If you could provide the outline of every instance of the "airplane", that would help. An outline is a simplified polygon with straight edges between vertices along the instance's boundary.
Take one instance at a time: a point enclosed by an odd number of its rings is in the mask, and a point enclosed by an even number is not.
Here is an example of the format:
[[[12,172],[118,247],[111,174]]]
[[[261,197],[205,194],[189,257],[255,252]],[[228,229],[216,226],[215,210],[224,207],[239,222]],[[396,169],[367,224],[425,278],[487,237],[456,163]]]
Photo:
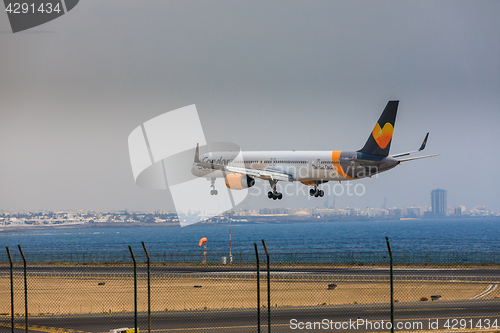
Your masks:
[[[389,155],[399,100],[389,101],[363,147],[357,151],[243,151],[237,157],[235,152],[211,152],[200,155],[198,143],[195,151],[194,162],[191,169],[192,174],[198,177],[205,177],[211,181],[211,195],[217,195],[219,191],[215,189],[215,178],[225,178],[226,186],[232,190],[241,190],[254,187],[256,177],[269,182],[271,189],[268,193],[268,199],[281,200],[283,196],[277,189],[276,185],[279,181],[288,182],[298,181],[307,186],[313,186],[309,192],[312,197],[323,197],[325,192],[318,187],[330,181],[347,181],[365,178],[394,168],[402,162],[438,156],[437,154],[401,159],[397,159],[423,150],[426,146],[429,134],[427,133],[422,144],[418,150],[393,155]]]

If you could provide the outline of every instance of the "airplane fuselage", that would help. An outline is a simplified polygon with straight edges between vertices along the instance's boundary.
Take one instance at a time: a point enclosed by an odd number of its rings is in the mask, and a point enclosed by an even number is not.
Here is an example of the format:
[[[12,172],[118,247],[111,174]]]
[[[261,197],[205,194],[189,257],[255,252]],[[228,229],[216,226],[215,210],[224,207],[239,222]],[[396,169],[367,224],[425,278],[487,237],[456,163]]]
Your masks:
[[[310,184],[305,185],[314,185],[314,182],[341,181],[365,178],[391,169],[400,164],[398,160],[389,156],[383,157],[365,154],[353,151],[243,151],[238,157],[236,153],[220,152],[214,152],[200,155],[200,161],[207,163],[212,163],[220,165],[231,165],[235,167],[250,169],[274,171],[290,175],[292,180]],[[196,176],[210,178],[223,178],[227,176],[227,171],[206,168],[194,163],[191,172]],[[355,160],[363,160],[362,164]]]
[[[319,188],[320,185],[329,181],[345,181],[366,178],[392,169],[402,162],[412,160],[436,156],[432,155],[401,159],[395,158],[409,155],[415,151],[389,156],[389,153],[399,101],[389,101],[363,147],[357,151],[248,151],[244,152],[236,151],[214,151],[200,155],[198,144],[196,148],[193,165],[191,171],[195,176],[204,177],[211,180],[211,195],[217,195],[218,192],[215,187],[216,178],[225,178],[225,183],[228,188],[234,190],[240,190],[249,188],[255,185],[255,179],[259,178],[268,182],[272,189],[268,193],[268,198],[275,200],[282,200],[282,193],[277,191],[276,184],[280,181],[291,182],[298,181],[307,186],[314,186],[309,192],[310,196],[324,197],[324,191]],[[428,137],[428,132],[423,142],[418,152],[425,148]]]

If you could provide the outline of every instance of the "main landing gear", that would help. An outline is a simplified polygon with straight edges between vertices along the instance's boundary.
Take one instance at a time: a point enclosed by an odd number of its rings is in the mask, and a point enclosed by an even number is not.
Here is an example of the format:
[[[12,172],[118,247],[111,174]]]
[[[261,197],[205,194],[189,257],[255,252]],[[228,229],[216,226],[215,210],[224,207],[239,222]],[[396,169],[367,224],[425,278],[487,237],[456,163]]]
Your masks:
[[[310,192],[310,196],[319,197],[323,197],[324,195],[324,191],[317,188],[319,184],[315,184],[314,189],[310,189],[309,194]]]
[[[210,192],[211,195],[217,195],[218,193],[218,192],[215,188],[215,180],[217,179],[213,178],[210,178],[211,184],[210,186],[212,189]]]
[[[278,192],[277,193],[276,187],[277,181],[271,180],[269,180],[270,186],[271,184],[272,191],[269,191],[268,193],[268,197],[269,199],[278,200],[276,199],[281,200],[283,196],[282,197],[282,193]]]
[[[282,199],[282,193],[277,192],[273,191],[269,191],[268,194],[268,198],[275,200],[277,199],[280,200]]]

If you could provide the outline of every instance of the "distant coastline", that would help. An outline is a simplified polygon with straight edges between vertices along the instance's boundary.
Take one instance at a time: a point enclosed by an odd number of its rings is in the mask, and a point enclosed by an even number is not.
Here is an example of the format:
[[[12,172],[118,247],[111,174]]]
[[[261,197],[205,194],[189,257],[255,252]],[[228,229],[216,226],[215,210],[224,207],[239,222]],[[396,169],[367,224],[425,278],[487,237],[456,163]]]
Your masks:
[[[368,208],[361,209],[350,207],[336,209],[332,206],[325,205],[323,208],[314,207],[292,208],[283,207],[254,209],[234,209],[229,212],[215,216],[216,212],[202,210],[198,211],[181,211],[177,212],[160,210],[147,212],[122,210],[115,211],[67,210],[49,211],[45,210],[33,211],[6,211],[0,210],[0,232],[16,230],[28,230],[48,228],[55,229],[67,228],[136,227],[172,227],[179,226],[179,220],[194,219],[201,222],[192,225],[193,227],[226,224],[230,221],[234,224],[283,224],[382,221],[427,220],[500,217],[500,213],[492,211],[484,206],[477,206],[467,209],[463,206],[453,208],[449,207],[443,212],[434,212],[429,206],[400,208]]]
[[[0,233],[10,232],[14,232],[26,230],[42,230],[65,229],[88,229],[111,228],[122,228],[145,227],[176,227],[180,225],[177,223],[152,223],[130,222],[122,223],[124,222],[106,222],[102,223],[93,223],[95,224],[87,223],[59,224],[55,225],[34,225],[12,226],[0,227]]]
[[[498,218],[498,216],[480,216],[476,217],[464,216],[453,216],[434,218],[423,217],[419,218],[383,218],[360,216],[328,216],[318,217],[289,215],[248,216],[236,216],[231,219],[231,225],[248,225],[271,224],[296,224],[319,223],[359,222],[382,221],[406,221],[410,220],[417,221],[424,221],[432,219],[441,220],[452,220],[469,218],[478,219],[487,219]],[[143,222],[102,222],[96,223],[83,222],[79,223],[65,223],[55,224],[33,225],[32,224],[0,226],[0,233],[16,232],[34,230],[82,229],[117,228],[165,228],[178,227],[181,225],[176,222],[163,222],[159,223]],[[196,224],[189,227],[213,226],[228,225],[230,220],[226,217],[214,218]]]

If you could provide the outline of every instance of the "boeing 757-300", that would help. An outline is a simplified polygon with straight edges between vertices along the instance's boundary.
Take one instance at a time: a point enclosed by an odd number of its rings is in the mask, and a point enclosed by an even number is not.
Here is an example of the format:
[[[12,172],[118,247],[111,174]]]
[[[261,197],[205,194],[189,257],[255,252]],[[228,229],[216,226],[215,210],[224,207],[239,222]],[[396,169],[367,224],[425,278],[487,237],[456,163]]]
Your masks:
[[[250,188],[255,185],[255,179],[259,178],[269,182],[272,190],[267,193],[270,199],[282,199],[282,193],[278,192],[276,185],[279,181],[289,182],[298,181],[307,186],[313,186],[309,192],[312,197],[323,197],[325,192],[318,187],[329,181],[347,181],[365,178],[394,168],[402,162],[435,156],[439,154],[409,158],[397,159],[421,151],[425,148],[429,133],[425,137],[424,141],[418,150],[394,155],[389,154],[399,101],[389,101],[364,146],[359,151],[244,151],[236,156],[234,152],[210,152],[200,155],[199,146],[196,147],[194,161],[191,172],[196,176],[211,179],[211,194],[216,196],[215,182],[216,178],[225,178],[226,186],[232,190],[240,190]]]

